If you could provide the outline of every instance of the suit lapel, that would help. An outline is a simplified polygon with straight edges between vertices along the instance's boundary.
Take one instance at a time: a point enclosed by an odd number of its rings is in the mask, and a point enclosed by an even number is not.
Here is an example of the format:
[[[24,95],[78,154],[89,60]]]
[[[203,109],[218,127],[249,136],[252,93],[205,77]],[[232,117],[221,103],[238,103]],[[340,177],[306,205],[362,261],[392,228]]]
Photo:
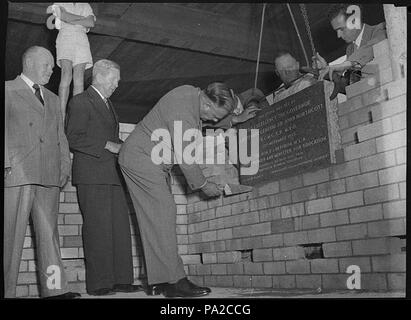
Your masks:
[[[43,115],[44,111],[44,107],[26,83],[19,76],[15,79],[16,89],[16,93],[20,96],[27,102],[30,107],[38,112]],[[44,89],[43,92],[44,94]]]
[[[365,23],[364,24],[364,30],[360,45],[360,47],[366,45],[371,38],[372,34],[372,27],[369,25]]]
[[[89,94],[89,99],[91,102],[93,106],[96,111],[100,116],[105,121],[107,125],[112,126],[113,124],[113,117],[107,107],[105,103],[98,93],[90,86],[87,90],[88,96]]]
[[[107,99],[109,105],[116,124],[116,128],[118,129],[119,125],[119,120],[118,116],[110,99]]]

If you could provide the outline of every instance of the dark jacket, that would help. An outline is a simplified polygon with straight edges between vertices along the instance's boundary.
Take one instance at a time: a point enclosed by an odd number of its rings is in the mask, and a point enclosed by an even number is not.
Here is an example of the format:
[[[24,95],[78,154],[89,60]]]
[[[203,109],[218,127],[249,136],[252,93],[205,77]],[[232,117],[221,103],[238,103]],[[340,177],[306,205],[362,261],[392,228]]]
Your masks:
[[[111,141],[117,143],[121,143],[119,136],[119,124],[117,114],[111,104],[111,112],[95,89],[90,86],[86,91],[73,97],[68,106],[68,110],[66,128],[66,133],[70,148],[74,155],[72,170],[72,184],[111,184],[120,185],[119,172],[116,155],[105,149],[106,142]]]

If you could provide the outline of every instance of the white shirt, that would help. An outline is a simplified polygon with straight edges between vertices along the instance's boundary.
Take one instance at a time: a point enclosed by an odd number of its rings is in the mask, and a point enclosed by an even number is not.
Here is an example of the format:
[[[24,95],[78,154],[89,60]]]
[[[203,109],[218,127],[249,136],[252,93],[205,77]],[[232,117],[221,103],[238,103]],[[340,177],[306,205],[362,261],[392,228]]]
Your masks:
[[[108,109],[110,110],[108,105],[107,98],[104,97],[99,90],[92,85],[90,86],[98,93],[105,103]]]
[[[354,48],[358,48],[360,46],[362,39],[365,26],[365,25],[364,23],[361,31],[357,38],[354,42],[354,44],[357,46]]]
[[[33,93],[34,95],[35,93],[35,89],[33,88],[34,82],[22,73],[21,72],[20,76],[23,81],[29,86]],[[41,97],[43,98],[43,102],[44,100],[44,95],[42,90],[42,86],[40,85],[39,85]]]

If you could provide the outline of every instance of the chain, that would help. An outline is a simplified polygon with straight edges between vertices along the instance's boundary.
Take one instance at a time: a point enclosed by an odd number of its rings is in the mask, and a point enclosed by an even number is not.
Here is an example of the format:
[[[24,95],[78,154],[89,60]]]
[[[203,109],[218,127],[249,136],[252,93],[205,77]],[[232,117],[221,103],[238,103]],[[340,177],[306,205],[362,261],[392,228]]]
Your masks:
[[[307,15],[306,7],[304,3],[300,4],[299,4],[302,16],[303,16],[304,21],[306,29],[309,39],[312,51],[313,53],[313,57],[316,53],[316,51],[312,36],[308,18],[308,13]]]

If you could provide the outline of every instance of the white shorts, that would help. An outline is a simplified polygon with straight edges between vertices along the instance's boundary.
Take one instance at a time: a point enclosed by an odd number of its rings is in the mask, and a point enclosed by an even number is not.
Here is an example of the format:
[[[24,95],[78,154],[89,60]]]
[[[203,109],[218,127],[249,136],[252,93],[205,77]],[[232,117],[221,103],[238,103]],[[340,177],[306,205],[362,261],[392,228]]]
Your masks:
[[[81,31],[67,30],[61,29],[58,34],[56,41],[56,45],[57,65],[61,68],[60,61],[62,59],[66,59],[72,61],[72,65],[74,66],[82,63],[86,63],[86,69],[87,69],[93,66],[93,62],[88,39],[86,33]]]

